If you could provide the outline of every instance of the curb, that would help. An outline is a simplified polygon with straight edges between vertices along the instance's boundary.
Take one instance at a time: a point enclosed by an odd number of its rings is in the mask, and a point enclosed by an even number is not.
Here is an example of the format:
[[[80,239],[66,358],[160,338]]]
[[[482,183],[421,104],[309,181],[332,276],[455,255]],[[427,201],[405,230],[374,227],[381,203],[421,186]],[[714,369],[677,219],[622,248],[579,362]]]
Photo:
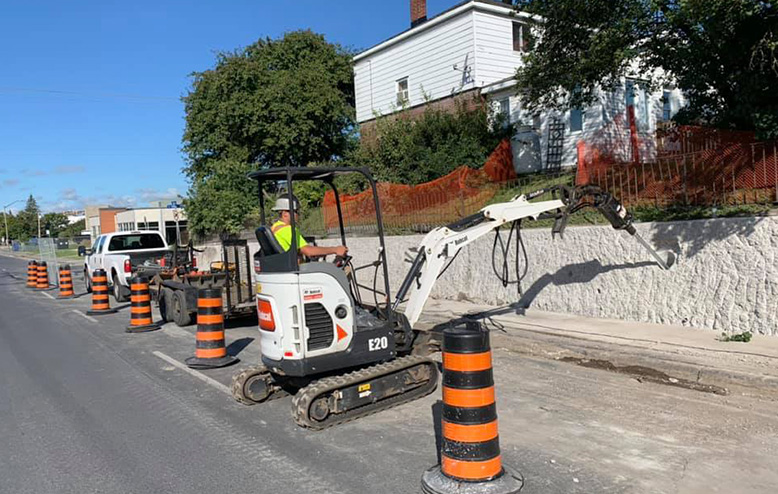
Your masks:
[[[689,347],[653,342],[623,340],[617,343],[588,337],[584,334],[571,334],[562,329],[529,327],[522,325],[522,320],[492,317],[483,321],[491,331],[493,348],[498,348],[524,356],[564,362],[582,366],[630,375],[640,382],[651,382],[722,395],[744,394],[778,398],[778,359],[763,355],[722,352],[703,348]],[[437,341],[440,332],[450,323],[437,321],[429,330]],[[752,360],[751,365],[742,365],[744,359]],[[772,370],[775,374],[766,374],[763,370]]]

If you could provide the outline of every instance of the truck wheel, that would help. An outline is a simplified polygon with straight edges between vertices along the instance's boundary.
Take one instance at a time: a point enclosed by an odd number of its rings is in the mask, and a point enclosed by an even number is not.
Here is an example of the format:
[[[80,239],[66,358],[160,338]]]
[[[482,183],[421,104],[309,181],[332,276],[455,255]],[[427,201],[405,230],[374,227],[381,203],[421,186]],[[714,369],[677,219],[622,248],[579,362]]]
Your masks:
[[[187,306],[185,293],[181,290],[172,291],[171,304],[171,314],[176,325],[180,327],[184,327],[190,325],[192,322],[192,318]]]
[[[126,294],[123,289],[123,288],[117,281],[117,276],[115,270],[112,273],[112,279],[114,280],[113,285],[113,294],[115,299],[117,303],[126,302],[127,298]]]
[[[84,272],[84,276],[86,292],[88,293],[92,293],[92,284],[90,276],[87,269],[85,267]]]

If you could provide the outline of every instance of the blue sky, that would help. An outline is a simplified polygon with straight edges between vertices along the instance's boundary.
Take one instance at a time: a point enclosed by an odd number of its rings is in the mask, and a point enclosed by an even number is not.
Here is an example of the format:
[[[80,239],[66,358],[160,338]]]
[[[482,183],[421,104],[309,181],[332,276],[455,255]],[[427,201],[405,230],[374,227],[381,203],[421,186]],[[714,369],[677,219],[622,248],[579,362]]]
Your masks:
[[[409,27],[409,0],[371,1],[324,0],[128,1],[95,0],[71,1],[3,0],[0,18],[0,206],[33,194],[46,211],[80,208],[87,204],[142,206],[154,200],[186,193],[187,183],[181,172],[184,162],[180,149],[185,116],[180,98],[190,88],[190,73],[213,67],[214,53],[245,46],[263,37],[277,37],[287,31],[308,28],[324,34],[328,40],[357,49],[367,48]],[[458,0],[427,0],[430,16],[454,5]],[[21,202],[10,209],[23,207]]]

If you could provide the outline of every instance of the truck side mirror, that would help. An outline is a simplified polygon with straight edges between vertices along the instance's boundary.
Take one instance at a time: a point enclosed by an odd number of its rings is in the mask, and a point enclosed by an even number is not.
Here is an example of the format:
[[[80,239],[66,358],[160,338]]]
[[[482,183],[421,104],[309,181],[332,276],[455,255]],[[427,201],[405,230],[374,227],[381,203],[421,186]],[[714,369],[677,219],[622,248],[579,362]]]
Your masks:
[[[79,257],[83,257],[87,254],[86,253],[87,250],[85,246],[81,245],[82,246],[78,246],[77,253]]]

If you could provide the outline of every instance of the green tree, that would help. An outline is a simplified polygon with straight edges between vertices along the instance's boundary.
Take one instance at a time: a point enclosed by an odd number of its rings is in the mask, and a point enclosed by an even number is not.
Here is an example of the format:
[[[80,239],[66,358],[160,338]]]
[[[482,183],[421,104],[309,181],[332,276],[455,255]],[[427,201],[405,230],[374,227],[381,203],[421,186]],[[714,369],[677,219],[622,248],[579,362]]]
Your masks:
[[[82,232],[86,230],[86,221],[87,220],[83,219],[68,225],[59,232],[59,236],[65,238],[72,238],[78,236],[80,236]]]
[[[277,166],[301,166],[340,158],[353,143],[354,113],[353,67],[350,53],[340,45],[328,43],[323,36],[309,31],[289,32],[279,39],[263,39],[241,50],[219,54],[214,69],[194,73],[193,89],[185,97],[186,125],[183,140],[188,165],[183,169],[191,183],[186,206],[191,231],[198,235],[216,232],[234,232],[240,230],[244,218],[257,204],[255,184],[244,177],[248,171]]]
[[[22,239],[24,236],[18,217],[14,215],[7,211],[5,221],[7,222],[8,232],[8,239],[18,240]],[[5,236],[5,225],[2,225],[3,229],[2,236]]]
[[[61,213],[52,212],[44,214],[41,219],[41,226],[42,234],[48,233],[49,237],[58,237],[62,230],[64,230],[68,225],[68,220],[67,216]]]
[[[634,76],[649,80],[656,86],[673,81],[683,90],[690,103],[678,117],[679,121],[758,131],[765,137],[778,137],[778,93],[774,89],[778,84],[778,7],[775,3],[757,0],[602,0],[517,0],[517,8],[540,16],[545,20],[535,25],[542,32],[535,50],[525,56],[525,64],[516,71],[519,93],[530,108],[565,108],[593,102],[599,87],[608,90],[620,85],[623,77]]]
[[[37,237],[38,231],[38,216],[40,212],[37,202],[34,197],[30,195],[23,210],[18,213],[16,217],[18,237],[21,240],[25,241],[32,237]]]
[[[446,111],[429,104],[420,116],[412,117],[405,112],[399,114],[381,117],[376,120],[376,139],[364,139],[357,150],[350,156],[349,163],[355,166],[369,167],[378,180],[409,184],[417,184],[438,178],[464,165],[474,168],[481,167],[500,141],[513,133],[512,127],[504,124],[503,118],[492,115],[488,105],[477,99],[473,101],[457,101],[455,111]]]

